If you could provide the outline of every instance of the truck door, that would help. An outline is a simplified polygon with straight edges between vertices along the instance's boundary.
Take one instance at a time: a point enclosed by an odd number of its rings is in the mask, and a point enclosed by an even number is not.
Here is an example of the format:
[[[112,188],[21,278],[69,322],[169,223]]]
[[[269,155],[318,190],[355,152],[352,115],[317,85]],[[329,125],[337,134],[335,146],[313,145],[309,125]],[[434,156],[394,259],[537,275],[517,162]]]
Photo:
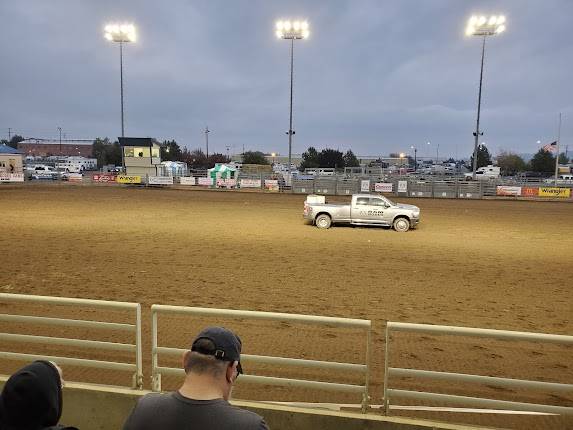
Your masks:
[[[351,218],[352,222],[367,222],[367,215],[369,204],[369,197],[358,197],[352,200],[351,214]]]
[[[368,213],[368,221],[373,224],[379,224],[384,223],[384,215],[386,211],[386,204],[383,199],[375,197],[371,197],[369,200]]]

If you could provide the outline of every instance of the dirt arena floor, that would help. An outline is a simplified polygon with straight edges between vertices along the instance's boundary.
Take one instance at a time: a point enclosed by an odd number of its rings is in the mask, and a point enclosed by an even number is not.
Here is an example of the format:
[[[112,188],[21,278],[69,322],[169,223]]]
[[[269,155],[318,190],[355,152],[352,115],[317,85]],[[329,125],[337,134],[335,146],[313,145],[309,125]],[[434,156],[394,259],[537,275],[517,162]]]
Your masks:
[[[484,201],[418,199],[399,199],[421,207],[421,225],[406,234],[378,228],[336,227],[322,231],[302,221],[303,195],[151,189],[124,187],[38,184],[0,187],[1,249],[0,292],[139,302],[143,305],[145,385],[149,388],[151,304],[163,304],[280,312],[367,319],[373,321],[371,404],[382,403],[385,320],[573,335],[573,204],[564,202]],[[466,373],[573,384],[573,348],[549,343],[511,342],[449,336],[426,336],[395,333],[391,341],[391,366]],[[364,331],[248,320],[161,316],[159,324],[160,346],[187,348],[193,334],[206,324],[223,324],[235,329],[244,341],[244,353],[360,363],[366,360]],[[391,387],[526,402],[540,402],[561,406],[573,406],[573,395],[497,388],[483,385],[392,378]],[[559,417],[476,414],[416,413],[409,411],[395,414],[518,429],[573,428],[573,420]],[[286,401],[360,403],[360,398],[330,392],[239,384],[235,398]],[[115,312],[85,311],[77,307],[17,305],[0,301],[0,313],[28,313],[78,319],[87,317],[109,321],[129,321]],[[354,383],[361,383],[360,376],[309,369],[274,368],[244,363],[246,373]],[[127,354],[3,342],[2,349],[120,361],[134,360]],[[130,377],[124,373],[63,366],[69,380],[130,385]],[[125,334],[105,335],[71,327],[26,326],[36,334],[131,342]],[[23,325],[0,322],[0,332],[21,332]],[[22,362],[1,361],[0,374],[14,371]],[[176,388],[177,377],[164,378],[163,389]],[[161,365],[179,366],[179,359],[161,359]]]

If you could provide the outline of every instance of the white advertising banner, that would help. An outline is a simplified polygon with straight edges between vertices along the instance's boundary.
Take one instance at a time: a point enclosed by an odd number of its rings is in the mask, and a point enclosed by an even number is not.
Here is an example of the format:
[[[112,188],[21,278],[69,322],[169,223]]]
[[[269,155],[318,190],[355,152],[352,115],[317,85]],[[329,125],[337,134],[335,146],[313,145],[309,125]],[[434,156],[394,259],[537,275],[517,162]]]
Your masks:
[[[370,181],[368,180],[361,180],[361,192],[369,192],[370,190]]]
[[[264,185],[265,183],[265,188],[267,191],[271,191],[278,192],[279,190],[279,184],[278,180],[265,180]]]
[[[521,194],[521,187],[511,186],[497,186],[496,194],[499,196],[520,196]]]
[[[196,185],[196,178],[194,177],[180,177],[180,184],[183,185]]]
[[[243,188],[261,188],[261,180],[259,179],[240,179],[240,187]]]
[[[24,182],[24,174],[22,173],[0,173],[0,182]]]
[[[217,187],[231,188],[236,187],[237,183],[236,179],[217,179],[216,183]]]
[[[210,186],[213,185],[213,181],[212,178],[208,177],[201,177],[199,178],[198,179],[198,185],[206,186]]]
[[[149,176],[148,179],[148,184],[151,185],[173,185],[173,177],[169,176]]]
[[[393,190],[393,184],[391,183],[375,183],[375,192],[382,192],[391,193]]]
[[[398,181],[398,192],[401,193],[401,192],[406,193],[408,188],[408,182],[406,181]]]

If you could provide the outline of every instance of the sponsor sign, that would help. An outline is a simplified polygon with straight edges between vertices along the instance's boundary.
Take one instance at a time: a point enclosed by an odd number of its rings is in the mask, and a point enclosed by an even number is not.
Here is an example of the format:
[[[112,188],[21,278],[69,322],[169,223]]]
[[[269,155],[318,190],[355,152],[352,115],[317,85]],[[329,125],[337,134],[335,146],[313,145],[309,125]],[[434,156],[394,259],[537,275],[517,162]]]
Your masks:
[[[259,179],[240,179],[240,187],[243,188],[261,188],[261,180]]]
[[[521,196],[524,197],[537,197],[539,193],[538,188],[536,187],[521,187]]]
[[[406,181],[398,181],[398,192],[401,193],[407,193],[408,186],[408,182]]]
[[[369,192],[370,190],[370,181],[368,180],[361,180],[361,192]]]
[[[278,180],[265,180],[264,183],[265,189],[268,191],[278,192],[279,190],[279,184]]]
[[[0,173],[0,182],[24,182],[24,174],[22,173]]]
[[[569,188],[547,187],[540,187],[539,190],[539,196],[542,197],[548,197],[569,198],[571,195],[571,189]]]
[[[120,175],[119,174],[116,178],[116,182],[123,184],[140,184],[142,183],[141,176]]]
[[[229,188],[236,187],[237,183],[236,179],[217,179],[216,183],[217,187]]]
[[[497,186],[496,193],[499,196],[520,196],[521,194],[521,187],[513,186]]]
[[[94,182],[107,183],[112,182],[116,182],[116,175],[103,174],[101,175],[94,175],[92,179],[93,179]]]
[[[172,185],[173,183],[173,177],[169,176],[149,176],[148,179],[148,184],[151,185]]]
[[[393,184],[391,183],[375,183],[375,192],[382,192],[391,193],[393,190]]]
[[[67,176],[69,182],[82,182],[83,178],[83,174],[73,173],[71,174],[69,174],[68,177]]]
[[[208,177],[201,177],[199,178],[198,179],[198,185],[205,186],[209,186],[213,185],[213,181],[212,178]]]
[[[183,185],[196,185],[196,178],[194,177],[180,177],[180,184]]]

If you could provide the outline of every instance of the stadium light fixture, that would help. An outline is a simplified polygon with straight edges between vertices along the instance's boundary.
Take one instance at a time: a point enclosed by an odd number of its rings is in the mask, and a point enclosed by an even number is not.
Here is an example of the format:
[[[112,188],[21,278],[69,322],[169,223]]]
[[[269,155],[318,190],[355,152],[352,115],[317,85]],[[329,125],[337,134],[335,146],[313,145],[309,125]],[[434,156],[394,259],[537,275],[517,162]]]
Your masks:
[[[310,34],[308,22],[299,20],[278,20],[275,25],[275,35],[280,39],[291,40],[290,59],[290,111],[289,118],[288,143],[289,148],[288,155],[288,183],[290,186],[291,180],[292,148],[292,136],[296,133],[293,129],[293,74],[294,52],[294,41],[297,40],[307,39]]]
[[[474,148],[473,155],[472,178],[476,181],[478,142],[483,133],[480,129],[480,123],[481,101],[483,76],[483,72],[485,49],[485,42],[487,37],[497,35],[505,31],[506,27],[506,18],[502,15],[494,15],[487,17],[483,16],[472,16],[468,21],[465,33],[468,36],[478,36],[482,37],[482,50],[478,101],[476,127],[474,134]]]

